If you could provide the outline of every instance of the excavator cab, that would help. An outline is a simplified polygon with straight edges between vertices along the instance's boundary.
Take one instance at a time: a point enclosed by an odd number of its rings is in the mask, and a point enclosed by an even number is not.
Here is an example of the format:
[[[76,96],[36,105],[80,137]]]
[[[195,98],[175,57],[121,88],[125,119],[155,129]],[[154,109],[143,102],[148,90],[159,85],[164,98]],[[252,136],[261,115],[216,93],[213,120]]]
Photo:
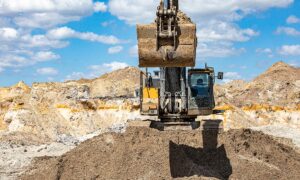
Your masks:
[[[208,115],[212,114],[215,107],[214,93],[214,89],[215,77],[214,68],[205,66],[205,69],[192,69],[188,70],[188,115]],[[223,73],[218,73],[218,79],[223,79]]]

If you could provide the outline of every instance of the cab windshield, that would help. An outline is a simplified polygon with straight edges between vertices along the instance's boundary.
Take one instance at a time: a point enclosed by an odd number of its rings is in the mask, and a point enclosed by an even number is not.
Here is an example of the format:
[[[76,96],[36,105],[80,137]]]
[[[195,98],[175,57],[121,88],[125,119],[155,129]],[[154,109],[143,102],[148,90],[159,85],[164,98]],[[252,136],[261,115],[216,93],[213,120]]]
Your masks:
[[[207,74],[192,74],[191,77],[190,85],[193,97],[202,96],[208,97],[209,95],[209,75]]]

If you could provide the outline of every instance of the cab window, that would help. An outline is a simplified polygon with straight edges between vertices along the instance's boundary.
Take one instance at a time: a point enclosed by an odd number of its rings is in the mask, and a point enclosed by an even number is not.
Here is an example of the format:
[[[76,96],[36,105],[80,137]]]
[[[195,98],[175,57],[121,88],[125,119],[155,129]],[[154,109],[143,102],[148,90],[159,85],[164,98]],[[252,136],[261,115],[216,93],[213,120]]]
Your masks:
[[[207,74],[192,74],[190,78],[190,85],[193,98],[194,97],[200,96],[204,96],[208,97],[209,95],[209,75]]]

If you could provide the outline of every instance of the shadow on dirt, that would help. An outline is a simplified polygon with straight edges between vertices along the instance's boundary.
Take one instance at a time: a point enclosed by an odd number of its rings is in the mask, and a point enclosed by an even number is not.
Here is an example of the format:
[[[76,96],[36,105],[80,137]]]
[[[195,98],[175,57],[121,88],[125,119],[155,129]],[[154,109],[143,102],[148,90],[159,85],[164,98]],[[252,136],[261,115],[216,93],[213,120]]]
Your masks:
[[[186,177],[195,176],[195,175],[203,177],[212,177],[220,179],[228,179],[232,173],[232,167],[228,158],[224,145],[218,146],[218,140],[219,128],[221,121],[220,121],[216,125],[216,121],[205,121],[203,125],[202,135],[203,139],[203,148],[196,148],[185,145],[179,145],[171,141],[170,140],[169,146],[170,160],[170,166],[171,174],[173,178]]]

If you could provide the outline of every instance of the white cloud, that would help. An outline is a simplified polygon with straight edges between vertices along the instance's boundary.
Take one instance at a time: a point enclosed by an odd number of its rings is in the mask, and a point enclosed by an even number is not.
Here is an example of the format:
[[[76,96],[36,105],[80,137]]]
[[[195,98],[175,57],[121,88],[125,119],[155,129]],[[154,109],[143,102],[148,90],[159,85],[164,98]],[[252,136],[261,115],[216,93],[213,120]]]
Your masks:
[[[299,56],[300,54],[300,45],[283,45],[278,51],[279,54],[287,56]]]
[[[39,0],[21,0],[23,1],[15,0],[1,0],[0,7],[0,14],[14,14],[30,12],[57,12],[75,14],[79,13],[83,14],[90,11],[93,7],[93,3],[92,0],[78,0],[74,1],[66,0],[43,0],[43,3]]]
[[[60,57],[60,56],[50,51],[39,51],[41,52],[37,52],[34,56],[33,59],[39,62],[47,61],[52,60],[59,59]]]
[[[95,12],[106,12],[107,10],[107,5],[103,2],[96,2],[94,3],[94,7],[93,7]]]
[[[42,61],[47,61],[61,58],[58,54],[52,53],[53,49],[64,48],[69,45],[68,39],[73,38],[79,39],[87,41],[96,42],[107,44],[118,44],[122,42],[116,36],[101,35],[91,32],[80,32],[66,27],[58,28],[57,26],[74,21],[78,21],[82,18],[91,15],[95,12],[104,12],[107,8],[104,2],[93,2],[93,0],[21,0],[0,0],[0,62],[0,68],[4,70],[8,68],[14,69],[33,65]]]
[[[290,24],[300,23],[300,18],[297,17],[293,15],[292,15],[288,17],[286,21],[289,25]]]
[[[84,73],[80,72],[74,72],[69,75],[67,75],[65,79],[66,81],[71,80],[78,80],[84,78],[86,78],[86,75]]]
[[[123,49],[123,47],[121,46],[113,46],[115,47],[111,47],[108,49],[108,53],[111,54],[116,54],[122,51]]]
[[[50,51],[41,51],[34,53],[34,52],[23,50],[25,51],[20,50],[16,50],[8,53],[4,52],[0,53],[0,60],[1,58],[0,64],[0,68],[4,69],[9,68],[19,68],[36,64],[36,63],[48,61],[58,59],[60,58],[60,56]]]
[[[270,58],[274,57],[272,49],[268,48],[258,48],[257,50],[256,48],[256,53],[261,54],[265,54]]]
[[[92,14],[94,10],[93,0],[78,0],[74,1],[68,0],[42,0],[44,1],[36,0],[0,0],[0,15],[12,17],[11,18],[13,22],[20,26],[31,27],[35,27],[46,28],[54,26],[59,24],[66,23],[72,21],[78,20],[82,17]]]
[[[62,39],[71,38],[76,36],[76,31],[70,28],[66,27],[62,27],[54,29],[48,31],[47,34],[47,36],[53,39]]]
[[[238,0],[225,1],[223,0],[186,0],[180,3],[180,9],[188,14],[195,20],[200,22],[199,20],[224,19],[232,21],[233,20],[237,20],[250,13],[256,12],[268,9],[274,7],[286,7],[292,3],[293,3],[293,0],[242,0],[244,1]],[[110,0],[108,5],[111,13],[129,24],[144,23],[148,23],[153,22],[155,16],[156,8],[159,2],[154,0],[141,1],[131,0]]]
[[[290,61],[288,64],[295,67],[299,68],[300,66],[300,61]]]
[[[237,72],[226,72],[225,74],[224,72],[224,77],[228,79],[240,79],[241,77],[241,75]]]
[[[117,70],[125,68],[129,66],[129,65],[123,62],[113,61],[115,62],[110,63],[106,63],[99,65],[93,65],[88,67],[89,73],[78,72],[74,72],[71,74],[67,76],[66,76],[65,80],[76,80],[80,79],[85,78],[89,79],[99,77],[99,76],[104,74],[107,73]]]
[[[0,45],[0,57],[2,62],[0,65],[1,68],[8,68],[28,66],[33,65],[39,62],[53,60],[61,58],[59,55],[52,52],[52,49],[63,48],[69,45],[69,42],[64,40],[71,38],[76,38],[89,41],[102,43],[107,44],[116,44],[122,41],[113,36],[104,36],[89,32],[82,33],[66,27],[58,28],[48,31],[47,34],[41,34],[31,35],[31,32],[22,29],[18,30],[13,28],[6,27],[4,28],[0,28],[0,41],[2,42]]]
[[[29,34],[26,34],[21,37],[20,38],[20,39],[15,43],[21,47],[28,48],[63,48],[69,45],[69,42],[61,41],[56,39],[52,39],[44,35],[35,35],[33,36]]]
[[[234,80],[242,79],[242,76],[237,72],[226,72],[225,74],[224,72],[224,77],[223,82],[226,83],[230,82]]]
[[[240,29],[235,23],[218,20],[210,20],[205,25],[201,24],[198,24],[198,31],[197,35],[198,39],[198,54],[200,58],[215,57],[219,58],[223,57],[227,57],[237,55],[242,53],[246,50],[243,47],[238,49],[234,47],[233,42],[245,42],[249,40],[253,37],[258,35],[260,33],[248,28],[246,29]]]
[[[198,30],[197,34],[199,42],[204,42],[223,41],[227,41],[234,42],[232,41],[243,42],[248,41],[251,37],[259,35],[259,33],[251,29],[241,29],[232,23],[225,22],[213,20],[213,21],[208,22],[205,26],[199,29]]]
[[[109,27],[107,26],[111,25],[115,23],[112,19],[111,21],[105,21],[100,24],[104,27]]]
[[[4,69],[8,67],[20,67],[24,66],[29,63],[29,60],[25,57],[23,57],[18,55],[8,54],[0,54],[0,60],[1,58],[0,64],[0,68]]]
[[[276,34],[284,34],[292,36],[300,36],[300,31],[296,30],[295,28],[287,27],[278,27],[276,31]]]
[[[50,67],[45,67],[47,68],[43,68],[37,69],[37,71],[36,72],[41,75],[57,75],[58,74],[58,70],[55,69]]]
[[[109,10],[111,14],[116,16],[121,20],[123,20],[129,24],[133,25],[139,22],[140,23],[145,22],[143,23],[148,23],[153,21],[155,16],[156,8],[159,2],[155,0],[140,1],[132,0],[121,0],[123,1],[117,0],[110,0],[108,6],[109,6]]]
[[[256,49],[256,52],[259,53],[265,53],[269,54],[273,52],[272,51],[270,48],[266,48],[262,49],[263,48],[260,48]]]
[[[248,14],[257,12],[265,10],[270,8],[277,7],[286,7],[291,4],[294,0],[242,0],[244,1],[238,0],[232,0],[228,1],[218,0],[210,1],[212,0],[186,0],[185,2],[180,4],[182,10],[188,13],[192,18],[197,20],[209,18],[209,17],[227,20],[239,20],[244,16]]]
[[[105,63],[101,65],[93,65],[88,67],[91,71],[98,72],[101,74],[116,70],[125,68],[129,66],[129,65],[123,62],[114,61],[110,63]]]
[[[122,62],[118,62],[114,61],[115,62],[103,64],[103,66],[108,68],[112,71],[119,70],[117,69],[122,69],[128,67],[128,64]]]
[[[25,16],[19,16],[14,18],[13,20],[15,23],[16,24],[21,27],[36,28],[44,28],[46,29],[54,27],[57,25],[67,23],[71,21],[77,21],[81,19],[81,16],[73,16],[71,17],[56,13],[36,13],[32,14],[29,14]]]
[[[109,36],[99,35],[91,32],[87,32],[81,33],[83,32],[78,32],[70,28],[66,27],[61,27],[59,28],[53,29],[47,32],[47,36],[53,39],[60,39],[77,38],[82,40],[86,40],[94,42],[98,42],[106,44],[117,44],[121,43],[121,40],[114,36]]]
[[[0,40],[5,41],[10,41],[16,39],[18,36],[18,31],[16,29],[7,27],[3,27],[5,28],[0,28]]]
[[[181,1],[179,7],[184,12],[197,24],[198,33],[197,34],[199,42],[205,43],[205,46],[198,48],[205,57],[213,56],[215,51],[217,57],[221,57],[234,55],[243,51],[234,47],[234,42],[245,42],[254,37],[259,35],[259,32],[250,28],[241,29],[236,22],[240,20],[249,14],[263,11],[274,7],[283,8],[293,3],[293,0],[242,0],[232,0],[228,1],[220,0],[184,0],[186,1]],[[159,1],[151,0],[144,1],[128,0],[110,0],[108,4],[110,12],[121,20],[125,21],[127,24],[134,25],[138,23],[149,23],[154,22],[156,9]],[[229,45],[224,48],[221,47],[224,43]]]
[[[40,34],[32,35],[31,30],[27,30],[22,28],[18,29],[7,27],[2,27],[0,30],[0,57],[1,61],[0,67],[3,69],[8,68],[12,68],[28,66],[33,65],[39,62],[53,60],[61,58],[59,55],[52,52],[53,49],[68,47],[69,43],[66,39],[72,38],[76,38],[89,41],[102,43],[107,44],[116,44],[122,41],[113,36],[104,36],[89,32],[82,33],[66,27],[50,30],[45,34]]]
[[[138,57],[138,45],[136,45],[132,46],[129,50],[129,52],[130,56],[134,57]]]
[[[214,44],[200,43],[198,45],[197,51],[197,55],[201,58],[205,58],[214,57],[219,58],[231,56],[238,55],[246,51],[243,48],[237,49],[231,46],[231,44],[224,43],[219,45],[219,44],[214,43]]]

